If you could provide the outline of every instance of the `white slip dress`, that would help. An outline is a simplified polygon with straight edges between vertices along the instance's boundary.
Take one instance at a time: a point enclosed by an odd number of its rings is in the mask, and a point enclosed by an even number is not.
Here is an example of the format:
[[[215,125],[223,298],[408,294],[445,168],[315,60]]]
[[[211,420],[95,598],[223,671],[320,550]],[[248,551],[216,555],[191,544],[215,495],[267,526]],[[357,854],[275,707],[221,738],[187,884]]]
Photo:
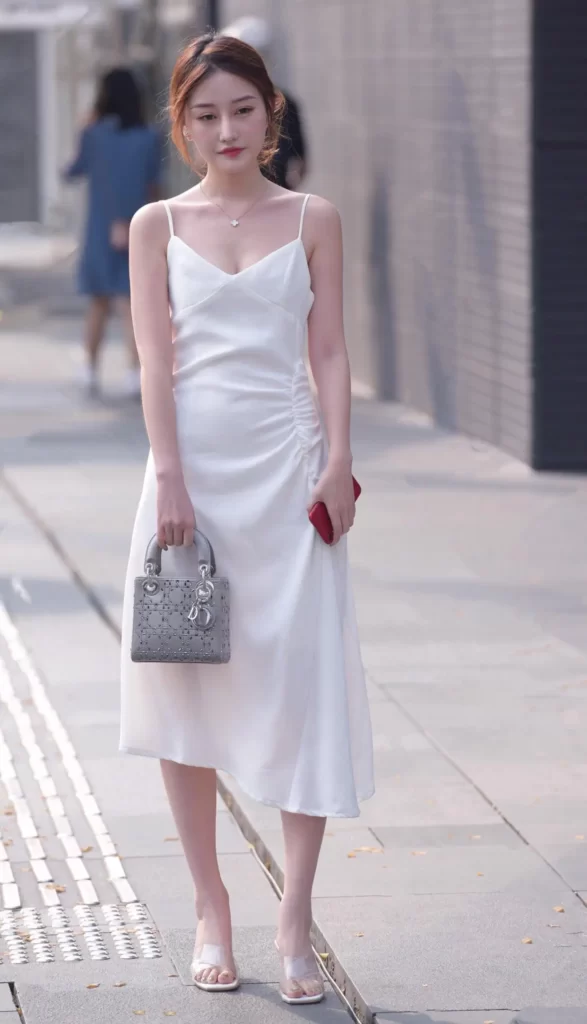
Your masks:
[[[231,661],[222,665],[134,663],[130,659],[134,577],[143,575],[146,546],[156,530],[156,475],[150,453],[133,531],[125,588],[122,636],[120,751],[227,771],[250,797],[283,810],[317,816],[357,817],[360,802],[374,793],[371,723],[348,568],[346,536],[335,546],[325,545],[307,518],[309,495],[325,464],[327,446],[304,363],[308,315],[314,299],[301,231],[308,195],[303,199],[298,236],[239,273],[229,274],[205,259],[174,233],[171,209],[165,201],[170,230],[167,259],[174,353],[173,381],[180,459],[198,525],[214,547],[218,575],[228,577],[231,590]],[[197,575],[194,548],[171,548],[163,554],[163,573],[184,578]]]

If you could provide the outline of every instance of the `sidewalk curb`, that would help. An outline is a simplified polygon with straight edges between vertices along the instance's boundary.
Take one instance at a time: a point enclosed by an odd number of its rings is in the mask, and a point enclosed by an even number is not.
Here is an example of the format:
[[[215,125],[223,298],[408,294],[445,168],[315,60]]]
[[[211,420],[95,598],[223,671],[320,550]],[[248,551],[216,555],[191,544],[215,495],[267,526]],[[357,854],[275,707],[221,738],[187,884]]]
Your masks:
[[[75,585],[81,589],[94,611],[120,642],[121,638],[120,628],[86,579],[80,572],[54,533],[0,467],[0,483],[22,510],[24,514],[40,532],[68,571]],[[320,964],[324,973],[353,1018],[361,1024],[376,1024],[375,1015],[336,956],[324,934],[313,919],[312,932],[313,946],[320,959]],[[252,824],[233,794],[228,784],[217,774],[217,786],[218,792],[244,837],[250,845],[258,863],[279,898],[283,894],[284,874],[276,859]]]

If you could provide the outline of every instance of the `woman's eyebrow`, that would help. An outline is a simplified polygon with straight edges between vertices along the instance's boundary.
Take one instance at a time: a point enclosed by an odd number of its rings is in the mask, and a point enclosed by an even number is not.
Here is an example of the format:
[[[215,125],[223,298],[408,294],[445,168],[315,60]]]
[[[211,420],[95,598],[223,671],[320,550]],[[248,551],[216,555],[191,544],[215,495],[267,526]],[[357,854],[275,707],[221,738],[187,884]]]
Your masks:
[[[190,105],[190,109],[203,108],[213,107],[217,105],[213,103],[194,103]],[[256,98],[251,94],[251,95],[248,94],[241,97],[231,100],[231,103],[240,103],[246,100],[252,100]]]

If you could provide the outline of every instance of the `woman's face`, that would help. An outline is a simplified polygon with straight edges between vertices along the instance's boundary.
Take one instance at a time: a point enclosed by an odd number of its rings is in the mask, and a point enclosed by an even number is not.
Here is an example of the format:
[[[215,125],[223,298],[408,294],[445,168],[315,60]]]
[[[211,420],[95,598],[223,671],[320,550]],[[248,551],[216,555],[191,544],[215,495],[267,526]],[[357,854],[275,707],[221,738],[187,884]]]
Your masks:
[[[194,144],[200,156],[209,167],[213,166],[224,172],[240,172],[252,163],[256,163],[264,143],[268,122],[264,103],[258,90],[248,81],[225,71],[215,71],[191,92],[186,108],[185,121],[185,134]]]

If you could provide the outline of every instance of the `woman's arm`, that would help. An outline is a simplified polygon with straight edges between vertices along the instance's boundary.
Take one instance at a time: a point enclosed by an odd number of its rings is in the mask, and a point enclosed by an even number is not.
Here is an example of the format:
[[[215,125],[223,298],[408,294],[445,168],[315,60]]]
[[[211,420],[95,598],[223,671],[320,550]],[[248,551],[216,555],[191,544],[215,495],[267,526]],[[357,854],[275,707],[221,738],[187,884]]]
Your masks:
[[[352,457],[350,443],[350,370],[344,334],[342,290],[342,234],[339,212],[324,199],[313,196],[309,203],[308,225],[312,254],[310,260],[310,272],[315,299],[308,322],[309,357],[327,433],[329,449],[328,462],[312,496],[312,501],[321,500],[325,502],[333,525],[335,544],[354,522],[354,497],[352,479]]]
[[[195,522],[192,504],[185,486],[178,445],[175,402],[172,383],[173,354],[167,278],[166,246],[168,237],[167,219],[161,205],[149,205],[140,209],[131,220],[129,246],[132,319],[141,366],[141,385],[144,416],[154,462],[158,486],[158,541],[161,546],[192,544]]]
[[[89,129],[87,126],[82,132],[79,139],[77,154],[71,162],[62,172],[63,178],[69,180],[85,176],[89,173],[90,163],[89,150],[90,146]]]

